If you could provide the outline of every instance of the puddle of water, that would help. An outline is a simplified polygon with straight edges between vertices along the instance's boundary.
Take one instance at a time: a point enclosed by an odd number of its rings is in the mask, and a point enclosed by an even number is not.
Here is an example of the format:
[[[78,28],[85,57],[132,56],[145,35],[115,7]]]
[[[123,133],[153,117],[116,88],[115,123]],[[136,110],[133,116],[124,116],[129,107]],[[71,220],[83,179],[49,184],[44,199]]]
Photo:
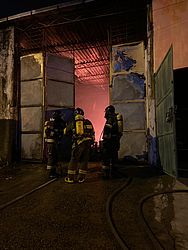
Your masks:
[[[175,193],[171,194],[167,194],[155,196],[153,199],[154,207],[154,214],[155,214],[154,218],[157,222],[161,224],[161,227],[166,229],[160,232],[159,240],[161,240],[165,243],[165,239],[170,238],[175,243],[173,243],[176,250],[187,250],[188,248],[188,193]]]

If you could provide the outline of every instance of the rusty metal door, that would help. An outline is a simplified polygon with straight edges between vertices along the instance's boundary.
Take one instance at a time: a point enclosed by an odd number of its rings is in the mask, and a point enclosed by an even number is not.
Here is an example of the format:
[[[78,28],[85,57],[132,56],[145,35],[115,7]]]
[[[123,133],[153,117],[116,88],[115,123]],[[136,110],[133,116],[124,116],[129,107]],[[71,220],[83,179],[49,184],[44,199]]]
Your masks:
[[[156,110],[156,124],[158,143],[158,147],[161,166],[166,173],[172,176],[177,176],[177,163],[176,140],[175,122],[174,101],[174,93],[173,70],[173,51],[172,47],[171,47],[165,57],[159,68],[155,74],[154,79],[155,77],[155,88]]]

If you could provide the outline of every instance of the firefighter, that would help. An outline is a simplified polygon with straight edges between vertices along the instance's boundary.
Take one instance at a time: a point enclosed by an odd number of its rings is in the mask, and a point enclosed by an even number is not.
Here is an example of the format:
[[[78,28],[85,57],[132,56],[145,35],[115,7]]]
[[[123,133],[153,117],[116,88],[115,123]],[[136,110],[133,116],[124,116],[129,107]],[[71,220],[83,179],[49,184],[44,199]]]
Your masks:
[[[70,183],[78,182],[79,183],[83,183],[85,180],[87,172],[90,150],[92,143],[94,143],[95,138],[95,134],[94,129],[92,124],[89,120],[84,118],[84,111],[80,108],[76,108],[74,112],[74,117],[73,122],[67,125],[66,129],[65,130],[65,134],[69,135],[71,132],[72,136],[72,147],[71,158],[68,167],[68,174],[66,178],[65,176],[65,182]]]
[[[60,145],[62,140],[64,129],[66,126],[66,122],[62,119],[61,114],[62,113],[58,110],[53,113],[52,118],[50,118],[50,120],[45,122],[44,130],[44,134],[45,142],[47,146],[47,170],[50,170],[50,178],[58,177],[57,176],[56,169],[60,154]]]
[[[112,176],[116,174],[116,169],[115,164],[117,163],[118,157],[118,152],[120,148],[120,139],[123,133],[123,119],[121,114],[117,113],[115,113],[115,107],[112,105],[110,105],[106,107],[105,112],[105,117],[106,121],[104,126],[102,140],[102,167],[103,177],[109,177],[110,173],[110,171]]]

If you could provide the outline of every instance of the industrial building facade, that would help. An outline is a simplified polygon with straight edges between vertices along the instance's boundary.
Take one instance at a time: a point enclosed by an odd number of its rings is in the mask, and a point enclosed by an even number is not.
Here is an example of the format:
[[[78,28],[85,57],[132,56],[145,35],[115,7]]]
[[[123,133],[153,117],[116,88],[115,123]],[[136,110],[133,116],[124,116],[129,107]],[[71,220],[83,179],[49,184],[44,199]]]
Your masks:
[[[28,11],[14,16],[1,19],[0,41],[1,87],[0,93],[1,103],[0,111],[1,119],[1,146],[0,150],[2,162],[10,162],[14,159],[42,160],[44,153],[43,126],[46,118],[52,110],[61,109],[67,118],[75,106],[81,106],[85,111],[86,116],[93,121],[96,132],[97,143],[99,142],[104,122],[104,108],[110,103],[114,105],[117,112],[123,113],[124,121],[124,129],[119,156],[121,158],[132,156],[139,159],[148,156],[148,163],[155,166],[161,165],[166,172],[177,177],[177,166],[176,124],[174,110],[174,91],[172,87],[173,77],[173,58],[174,48],[172,40],[163,50],[159,65],[157,61],[158,49],[155,43],[158,38],[155,34],[155,30],[159,23],[157,16],[159,12],[164,10],[163,6],[159,8],[160,1],[139,1],[139,3],[128,1],[125,6],[121,0],[117,5],[103,1],[71,1],[41,9]]]

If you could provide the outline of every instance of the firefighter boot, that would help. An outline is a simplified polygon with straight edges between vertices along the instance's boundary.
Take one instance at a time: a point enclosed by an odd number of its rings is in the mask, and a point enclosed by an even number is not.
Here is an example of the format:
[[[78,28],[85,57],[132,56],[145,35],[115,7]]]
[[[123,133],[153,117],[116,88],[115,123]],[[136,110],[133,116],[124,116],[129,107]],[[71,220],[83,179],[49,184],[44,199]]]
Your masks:
[[[78,183],[83,183],[85,180],[87,172],[86,170],[79,169],[78,179]]]
[[[105,179],[109,179],[110,175],[110,168],[108,166],[104,166],[103,164],[102,169],[102,178]]]
[[[50,172],[49,177],[52,178],[57,178],[58,176],[58,174],[56,172],[56,168],[54,165],[50,170]]]
[[[70,183],[70,184],[75,182],[75,180],[76,170],[69,170],[68,168],[68,173],[67,177],[64,178],[66,179],[64,179],[66,183]]]

